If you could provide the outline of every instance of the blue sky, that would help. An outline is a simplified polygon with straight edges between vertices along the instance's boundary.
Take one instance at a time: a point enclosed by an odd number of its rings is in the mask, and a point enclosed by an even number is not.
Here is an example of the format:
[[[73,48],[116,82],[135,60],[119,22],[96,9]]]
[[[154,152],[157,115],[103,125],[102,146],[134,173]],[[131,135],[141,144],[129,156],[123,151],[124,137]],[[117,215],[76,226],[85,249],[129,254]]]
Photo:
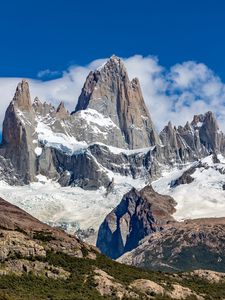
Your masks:
[[[135,0],[94,1],[66,0],[9,0],[0,2],[0,125],[3,120],[5,111],[14,94],[16,86],[22,77],[28,79],[30,85],[32,98],[38,96],[41,100],[51,102],[57,106],[60,101],[64,101],[68,110],[73,111],[86,77],[90,71],[98,67],[112,54],[116,54],[123,59],[128,71],[130,78],[139,77],[146,104],[159,131],[170,120],[176,125],[184,125],[187,121],[191,121],[194,114],[204,113],[210,109],[217,115],[221,129],[225,130],[225,0]]]
[[[9,0],[0,2],[0,35],[1,39],[0,56],[0,76],[35,77],[40,70],[48,69],[58,71],[65,70],[68,66],[73,64],[84,65],[99,57],[107,57],[114,53],[122,57],[128,57],[135,54],[150,55],[157,55],[161,64],[167,67],[183,61],[193,60],[205,63],[225,80],[225,1],[219,0],[215,1],[209,0],[141,0],[137,1],[125,0],[104,1],[100,0],[91,1],[61,0],[35,0],[31,1],[25,0]]]

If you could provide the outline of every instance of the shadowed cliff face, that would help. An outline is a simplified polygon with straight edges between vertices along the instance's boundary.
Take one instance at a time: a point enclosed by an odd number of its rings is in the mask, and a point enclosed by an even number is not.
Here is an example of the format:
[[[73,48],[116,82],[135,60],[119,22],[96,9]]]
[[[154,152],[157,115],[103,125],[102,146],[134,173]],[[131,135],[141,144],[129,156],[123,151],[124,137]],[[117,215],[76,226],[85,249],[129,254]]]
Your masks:
[[[162,196],[154,191],[151,186],[147,186],[139,192],[133,188],[129,193],[125,194],[119,205],[106,217],[99,230],[97,242],[97,247],[105,254],[114,259],[119,257],[125,252],[129,251],[135,248],[142,239],[151,233],[162,230],[165,224],[170,221],[174,221],[171,215],[174,211],[175,202],[170,196]]]

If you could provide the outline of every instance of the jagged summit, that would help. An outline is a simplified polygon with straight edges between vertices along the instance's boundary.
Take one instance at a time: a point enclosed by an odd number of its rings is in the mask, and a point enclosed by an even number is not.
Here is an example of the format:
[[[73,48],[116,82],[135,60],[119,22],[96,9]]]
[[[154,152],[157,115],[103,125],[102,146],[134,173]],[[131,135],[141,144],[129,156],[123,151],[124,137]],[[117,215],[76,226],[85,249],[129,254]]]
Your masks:
[[[104,65],[102,68],[93,72],[90,72],[84,85],[76,107],[75,112],[89,108],[94,109],[106,117],[110,117],[117,127],[119,127],[129,148],[131,149],[148,147],[156,144],[160,144],[160,140],[156,132],[148,110],[145,104],[138,79],[136,78],[131,81],[129,79],[127,71],[122,60],[115,56],[112,56]]]
[[[158,136],[142,95],[140,84],[137,78],[130,80],[123,61],[114,55],[99,70],[90,72],[82,90],[75,112],[70,115],[67,111],[63,102],[56,108],[50,104],[41,101],[36,97],[32,105],[31,101],[28,82],[24,80],[18,84],[14,97],[6,111],[3,127],[3,136],[1,148],[1,154],[12,163],[13,173],[18,174],[20,181],[26,183],[36,181],[39,174],[51,179],[59,181],[61,185],[76,185],[86,188],[98,188],[102,186],[107,187],[112,180],[112,172],[135,178],[139,176],[153,179],[160,175],[160,166],[167,164],[190,162],[206,156],[213,152],[225,154],[225,137],[218,129],[218,125],[215,117],[212,112],[208,112],[204,115],[195,116],[193,121],[185,125],[176,127],[170,122]],[[113,150],[112,146],[118,148]]]
[[[198,126],[203,125],[199,123],[211,123],[212,126],[217,130],[219,130],[219,126],[217,122],[215,114],[211,111],[209,111],[204,114],[194,115],[193,119],[191,123],[191,125],[196,126]]]
[[[195,115],[192,122],[191,121],[191,125],[195,127],[199,127],[199,130],[201,142],[208,150],[215,151],[220,151],[221,149],[221,140],[223,137],[221,133],[219,133],[219,127],[214,113],[210,111],[206,112],[208,113],[197,115]]]
[[[31,99],[29,89],[29,85],[27,81],[25,80],[21,80],[23,81],[18,84],[13,100],[13,103],[17,105],[20,109],[28,110],[31,108],[32,102],[31,104]]]
[[[69,114],[69,113],[65,107],[64,102],[60,102],[60,103],[56,110],[56,113],[58,117],[64,119],[62,118],[66,118]]]
[[[161,195],[154,191],[151,185],[148,185],[140,191],[133,188],[126,194],[123,197],[121,201],[116,208],[111,211],[106,217],[100,227],[98,235],[97,246],[101,251],[101,252],[114,259],[119,257],[125,252],[129,251],[136,247],[141,240],[148,235],[156,231],[160,231],[164,225],[171,221],[172,223],[175,219],[170,215],[176,211],[174,207],[176,203],[172,197]]]

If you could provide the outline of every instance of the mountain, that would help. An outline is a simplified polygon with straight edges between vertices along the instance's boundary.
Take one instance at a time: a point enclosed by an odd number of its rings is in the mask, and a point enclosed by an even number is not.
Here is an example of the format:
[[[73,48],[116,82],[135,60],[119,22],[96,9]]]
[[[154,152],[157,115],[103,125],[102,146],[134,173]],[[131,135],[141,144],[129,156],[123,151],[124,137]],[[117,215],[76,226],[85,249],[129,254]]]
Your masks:
[[[123,141],[120,146],[122,148],[127,145],[130,149],[143,148],[155,145],[160,144],[160,140],[156,132],[149,113],[144,101],[141,90],[139,81],[136,77],[130,81],[125,67],[121,59],[113,55],[101,68],[89,74],[83,88],[76,107],[75,112],[82,110],[91,109],[97,110],[101,114],[106,117],[111,119],[114,124],[120,129],[121,134],[121,138]]]
[[[14,97],[8,107],[3,124],[3,135],[0,150],[0,195],[19,205],[44,222],[63,228],[72,233],[77,232],[81,238],[88,239],[94,245],[98,234],[97,246],[107,255],[117,258],[128,251],[134,252],[142,241],[166,230],[168,223],[175,224],[183,219],[205,217],[223,217],[225,199],[224,194],[225,170],[225,136],[219,129],[215,115],[211,112],[194,116],[192,121],[183,126],[174,126],[170,121],[158,135],[143,97],[138,78],[130,80],[124,64],[118,57],[112,56],[106,63],[96,70],[91,71],[85,82],[74,111],[69,113],[62,101],[57,108],[37,98],[31,99],[28,81],[24,80],[18,84]],[[179,230],[171,229],[175,235],[179,235]],[[173,243],[175,250],[177,245]]]
[[[225,218],[208,218],[202,219],[188,220],[183,222],[175,223],[166,227],[161,231],[150,235],[141,241],[137,248],[132,251],[125,254],[119,259],[120,262],[146,268],[167,271],[181,271],[197,269],[209,269],[222,272],[225,270],[225,252],[224,248],[225,230]]]
[[[140,191],[140,192],[134,188],[126,194],[124,196],[118,206],[109,213],[101,225],[98,233],[97,246],[101,251],[101,252],[114,259],[119,257],[124,253],[137,247],[139,242],[145,237],[154,232],[162,230],[167,223],[175,221],[171,215],[175,211],[174,207],[176,203],[171,197],[161,195],[155,192],[151,186],[147,186]]]
[[[111,185],[116,174],[138,178],[146,178],[146,181],[151,181],[160,176],[162,167],[190,162],[206,156],[213,152],[224,153],[225,138],[219,130],[215,117],[212,112],[194,117],[193,121],[177,128],[173,126],[171,122],[158,135],[143,98],[139,82],[137,78],[130,80],[123,62],[117,56],[112,56],[102,67],[94,71],[90,72],[83,87],[74,112],[70,114],[62,103],[56,108],[46,102],[42,103],[37,97],[32,101],[30,94],[28,82],[24,80],[19,83],[12,101],[7,109],[3,125],[3,137],[0,152],[1,157],[0,163],[9,166],[3,179],[10,184],[27,184],[38,181],[40,175],[57,182],[62,186],[78,186],[84,189],[99,189],[102,185],[106,188]],[[7,173],[14,174],[14,180],[10,179]]]
[[[150,157],[151,148],[146,151],[139,150],[129,152],[128,148],[145,148],[160,142],[146,107],[141,92],[137,78],[130,83],[124,64],[118,58],[112,57],[101,70],[90,73],[84,86],[76,108],[76,112],[69,115],[62,102],[57,109],[50,104],[43,103],[36,97],[32,104],[29,89],[28,82],[24,80],[18,85],[15,95],[6,112],[3,127],[3,139],[1,147],[1,153],[4,158],[9,159],[22,182],[27,183],[37,181],[37,175],[42,175],[57,181],[63,186],[71,185],[89,189],[96,189],[103,185],[107,187],[112,180],[111,173],[116,172],[122,174],[128,174],[134,177],[142,175],[149,176],[149,169],[154,159]],[[94,90],[90,93],[88,105],[82,110],[89,84]],[[102,92],[101,101],[107,99],[107,111],[101,111],[99,101]],[[92,76],[100,78],[97,83],[90,83]],[[100,94],[97,100],[93,98],[98,89]],[[143,140],[143,132],[145,132],[145,137]],[[117,147],[115,150],[112,146]]]
[[[219,127],[214,114],[210,111],[202,115],[195,115],[191,123],[187,122],[184,127],[180,126],[179,125],[177,129],[170,121],[164,128],[160,134],[161,139],[163,144],[167,146],[170,150],[176,153],[176,160],[186,162],[195,160],[206,156],[212,153],[224,153],[225,138],[223,133],[219,131]]]
[[[100,254],[95,248],[83,243],[59,230],[42,223],[17,207],[10,204],[0,198],[0,220],[1,224],[0,233],[0,298],[9,300],[30,299],[38,300],[53,299],[51,300],[68,299],[90,300],[97,299],[188,299],[192,298],[201,300],[206,299],[219,299],[224,296],[224,278],[225,274],[202,270],[189,273],[172,274],[164,274],[159,272],[142,270],[113,261]]]
[[[225,271],[225,254],[223,245],[225,234],[225,221],[224,217],[225,198],[224,193],[225,165],[223,156],[214,154],[191,164],[187,167],[180,170],[176,170],[175,174],[169,173],[153,183],[154,189],[149,185],[139,191],[133,189],[123,197],[117,207],[110,212],[100,226],[98,234],[97,247],[105,254],[124,263],[131,264],[140,267],[166,271],[183,271],[201,268],[217,271]],[[193,220],[178,221],[181,214],[187,220],[190,216]],[[209,213],[213,215],[221,216],[221,218],[206,218]],[[178,207],[171,195],[180,201]],[[155,190],[168,195],[158,194]],[[181,201],[177,194],[183,197]],[[202,213],[202,218],[197,217]]]

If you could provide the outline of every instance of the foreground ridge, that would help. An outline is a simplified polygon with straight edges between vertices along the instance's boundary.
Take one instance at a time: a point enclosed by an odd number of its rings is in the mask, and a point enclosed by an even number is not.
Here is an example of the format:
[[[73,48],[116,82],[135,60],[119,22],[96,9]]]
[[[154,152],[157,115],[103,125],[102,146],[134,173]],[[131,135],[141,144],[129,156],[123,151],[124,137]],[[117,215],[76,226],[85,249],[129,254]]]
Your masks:
[[[52,228],[38,221],[20,209],[0,199],[0,220],[1,224],[0,233],[0,257],[1,261],[0,274],[0,299],[30,299],[30,292],[32,287],[32,299],[72,299],[119,299],[188,299],[192,298],[201,300],[206,299],[218,299],[224,296],[224,286],[225,274],[204,270],[200,270],[189,273],[167,274],[151,271],[147,271],[120,264],[103,256],[94,248],[73,238],[61,231]]]

